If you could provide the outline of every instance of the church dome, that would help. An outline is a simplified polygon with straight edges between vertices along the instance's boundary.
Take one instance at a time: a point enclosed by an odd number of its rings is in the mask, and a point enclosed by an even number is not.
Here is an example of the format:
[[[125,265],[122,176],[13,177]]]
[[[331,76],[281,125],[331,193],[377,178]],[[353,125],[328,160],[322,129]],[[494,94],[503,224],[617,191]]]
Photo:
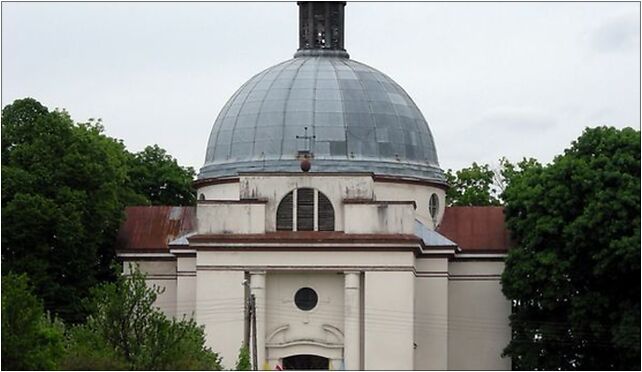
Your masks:
[[[310,151],[313,155],[311,172],[371,172],[376,175],[409,177],[445,184],[443,172],[439,167],[434,141],[427,122],[409,95],[389,77],[373,68],[353,60],[343,50],[323,50],[302,48],[293,58],[262,71],[241,86],[223,107],[214,124],[209,139],[205,163],[199,174],[199,179],[234,176],[241,172],[301,172],[297,156],[300,151]]]

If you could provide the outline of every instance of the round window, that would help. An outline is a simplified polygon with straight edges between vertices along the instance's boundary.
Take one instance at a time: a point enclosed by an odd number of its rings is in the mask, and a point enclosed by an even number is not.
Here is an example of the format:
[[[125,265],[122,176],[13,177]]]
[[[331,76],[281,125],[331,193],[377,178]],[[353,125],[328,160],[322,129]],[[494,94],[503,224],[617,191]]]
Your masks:
[[[429,205],[429,212],[432,218],[436,218],[439,208],[439,199],[436,193],[434,193],[430,196]]]
[[[308,287],[305,287],[300,289],[296,292],[294,300],[297,307],[304,311],[308,311],[312,309],[317,305],[318,299],[317,293],[312,289]]]

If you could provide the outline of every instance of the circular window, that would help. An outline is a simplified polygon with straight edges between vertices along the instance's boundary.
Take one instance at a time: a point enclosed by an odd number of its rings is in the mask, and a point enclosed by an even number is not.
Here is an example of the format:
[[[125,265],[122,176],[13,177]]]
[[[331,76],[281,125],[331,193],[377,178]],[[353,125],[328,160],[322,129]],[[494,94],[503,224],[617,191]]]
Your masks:
[[[434,193],[430,196],[429,205],[429,212],[432,218],[436,218],[439,208],[439,199],[436,193]]]
[[[317,293],[313,289],[306,287],[300,289],[296,292],[294,300],[297,307],[304,311],[308,311],[312,309],[317,305],[318,299]]]

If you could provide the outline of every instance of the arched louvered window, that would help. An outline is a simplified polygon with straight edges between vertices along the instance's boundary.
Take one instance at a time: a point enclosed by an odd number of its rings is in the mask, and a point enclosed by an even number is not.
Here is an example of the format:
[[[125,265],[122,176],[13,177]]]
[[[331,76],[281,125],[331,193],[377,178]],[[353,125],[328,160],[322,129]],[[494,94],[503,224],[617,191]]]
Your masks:
[[[304,188],[300,189],[297,189],[297,211],[297,231],[314,231],[314,206],[315,202],[314,198],[315,190],[310,188]]]
[[[319,192],[318,195],[318,231],[334,231],[335,222],[334,215],[334,211],[331,203],[327,197],[323,194]]]
[[[277,212],[277,230],[280,231],[289,231],[293,230],[293,192],[290,192],[283,198],[278,207]]]
[[[335,220],[334,217],[334,210],[330,201],[325,195],[312,188],[301,188],[288,193],[281,201],[277,209],[277,214],[276,229],[279,231],[334,231]]]

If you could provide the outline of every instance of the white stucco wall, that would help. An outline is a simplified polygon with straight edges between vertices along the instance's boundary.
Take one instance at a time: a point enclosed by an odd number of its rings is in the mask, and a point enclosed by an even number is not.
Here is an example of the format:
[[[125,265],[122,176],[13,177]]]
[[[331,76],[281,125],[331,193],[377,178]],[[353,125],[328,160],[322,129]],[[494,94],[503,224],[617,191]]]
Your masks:
[[[241,346],[244,338],[245,298],[243,283],[245,277],[243,271],[226,271],[198,270],[196,278],[196,323],[205,326],[206,344],[221,356],[224,368],[229,369],[234,367]]]
[[[413,347],[414,331],[414,290],[415,279],[413,272],[366,272],[364,287],[364,336],[365,370],[374,370],[390,369],[397,370],[412,370],[414,366],[414,351]]]
[[[415,313],[414,336],[416,345],[415,354],[415,369],[426,370],[445,370],[448,366],[448,281],[447,273],[449,261],[445,258],[417,259],[416,266],[415,293]]]
[[[438,194],[439,202],[438,213],[436,217],[437,225],[441,222],[445,208],[445,190],[432,186],[417,184],[404,183],[374,182],[374,192],[377,200],[394,201],[415,201],[417,207],[415,211],[416,217],[419,220],[425,225],[434,228],[433,219],[430,215],[428,206],[430,197],[433,193]]]
[[[315,273],[311,272],[272,272],[267,275],[267,324],[266,341],[270,366],[274,368],[281,358],[297,354],[313,354],[340,360],[342,356],[343,338],[343,274],[334,272]],[[312,288],[318,295],[318,303],[316,307],[308,311],[301,310],[295,305],[294,300],[295,293],[302,287]]]
[[[222,183],[200,187],[197,192],[197,198],[200,198],[200,195],[203,194],[206,200],[239,200],[239,182],[231,182],[229,183]]]
[[[508,318],[510,314],[510,302],[503,296],[499,277],[504,267],[504,262],[480,261],[454,261],[449,264],[450,278],[448,285],[448,315],[449,319],[448,332],[448,369],[467,370],[501,370],[510,369],[510,359],[500,357],[503,350],[510,340],[510,330]]]
[[[140,268],[141,272],[146,274],[147,278],[146,282],[149,287],[155,286],[164,291],[158,295],[155,304],[163,313],[169,317],[174,317],[176,314],[176,297],[177,293],[176,276],[176,261],[146,261],[125,261],[123,267],[123,274],[128,275],[136,264]]]
[[[196,257],[188,256],[179,256],[177,259],[177,283],[176,306],[176,314],[177,318],[188,317],[193,317],[196,307]]]
[[[233,268],[240,270],[263,269],[288,269],[297,270],[301,268],[324,270],[329,270],[330,268],[367,270],[372,269],[388,269],[401,268],[410,270],[413,266],[415,258],[413,252],[405,251],[390,252],[374,251],[362,251],[358,252],[340,251],[327,252],[321,251],[301,251],[297,252],[283,251],[203,251],[198,254],[197,265],[222,270]]]
[[[344,204],[344,214],[346,223],[343,230],[347,233],[360,234],[414,234],[415,221],[414,208],[411,204]]]
[[[297,175],[269,174],[261,175],[244,175],[239,178],[239,182],[225,183],[205,186],[198,189],[198,195],[204,194],[207,200],[223,200],[262,199],[268,201],[265,205],[265,231],[276,231],[276,225],[275,216],[278,205],[284,196],[294,189],[307,187],[317,189],[329,198],[335,210],[335,230],[343,230],[351,225],[344,222],[343,199],[358,199],[384,201],[412,201],[416,203],[415,217],[427,226],[434,227],[433,220],[440,224],[445,208],[445,190],[428,185],[405,183],[375,182],[369,174],[343,176],[308,173]],[[430,197],[433,193],[437,194],[439,201],[438,213],[435,219],[430,216],[428,204]]]
[[[259,234],[265,232],[265,227],[266,217],[264,204],[248,204],[226,203],[199,203],[197,209],[197,230],[199,234],[221,234],[225,233],[236,234]]]
[[[242,176],[240,180],[240,198],[254,198],[267,200],[265,207],[266,218],[265,225],[266,231],[276,231],[276,211],[282,198],[294,189],[301,188],[313,188],[318,190],[326,196],[332,204],[335,211],[335,230],[342,230],[344,225],[343,220],[342,205],[343,199],[373,199],[373,181],[370,175],[346,176],[316,175],[310,172],[309,174],[293,175],[252,175]]]

